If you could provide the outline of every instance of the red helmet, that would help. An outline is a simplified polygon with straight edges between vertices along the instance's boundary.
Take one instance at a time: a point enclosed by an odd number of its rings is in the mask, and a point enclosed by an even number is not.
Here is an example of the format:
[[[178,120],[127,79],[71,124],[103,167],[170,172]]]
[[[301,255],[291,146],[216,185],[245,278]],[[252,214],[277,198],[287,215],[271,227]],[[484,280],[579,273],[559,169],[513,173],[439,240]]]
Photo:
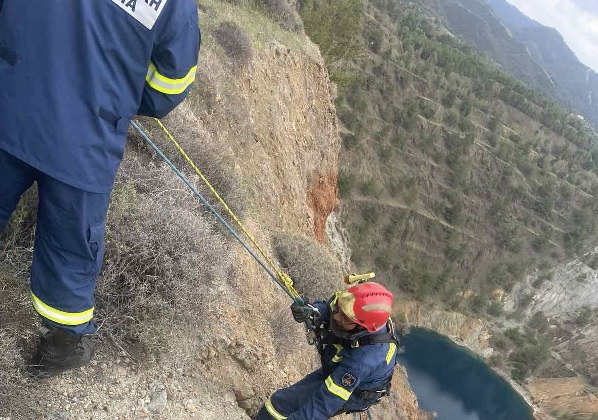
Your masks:
[[[366,282],[349,288],[349,289],[338,294],[337,303],[342,312],[356,323],[364,327],[370,332],[374,332],[379,330],[385,326],[392,311],[392,307],[394,299],[392,293],[380,284],[373,282]]]

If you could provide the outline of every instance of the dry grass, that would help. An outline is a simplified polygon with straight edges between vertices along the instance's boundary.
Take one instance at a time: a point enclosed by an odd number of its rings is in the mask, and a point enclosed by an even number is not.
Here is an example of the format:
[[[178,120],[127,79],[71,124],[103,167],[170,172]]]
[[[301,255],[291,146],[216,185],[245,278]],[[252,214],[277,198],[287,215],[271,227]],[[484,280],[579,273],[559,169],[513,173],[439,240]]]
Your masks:
[[[26,276],[17,278],[0,269],[0,409],[0,418],[24,419],[39,418],[39,414],[33,413],[30,399],[21,397],[35,393],[36,382],[30,379],[24,371],[29,359],[29,355],[36,343],[36,334],[35,327],[37,318],[31,306],[28,284],[26,280]],[[9,252],[13,252],[13,248],[9,248]],[[7,255],[3,252],[3,257]]]

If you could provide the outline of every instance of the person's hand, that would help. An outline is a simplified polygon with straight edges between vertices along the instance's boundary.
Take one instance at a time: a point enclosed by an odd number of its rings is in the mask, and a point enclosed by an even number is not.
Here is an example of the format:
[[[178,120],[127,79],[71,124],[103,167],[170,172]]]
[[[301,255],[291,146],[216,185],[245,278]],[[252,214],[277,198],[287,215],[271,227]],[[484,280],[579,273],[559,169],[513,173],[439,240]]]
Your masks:
[[[291,310],[293,317],[296,322],[302,323],[307,321],[312,317],[314,310],[314,306],[309,305],[306,300],[303,305],[297,302],[293,302],[291,306]]]

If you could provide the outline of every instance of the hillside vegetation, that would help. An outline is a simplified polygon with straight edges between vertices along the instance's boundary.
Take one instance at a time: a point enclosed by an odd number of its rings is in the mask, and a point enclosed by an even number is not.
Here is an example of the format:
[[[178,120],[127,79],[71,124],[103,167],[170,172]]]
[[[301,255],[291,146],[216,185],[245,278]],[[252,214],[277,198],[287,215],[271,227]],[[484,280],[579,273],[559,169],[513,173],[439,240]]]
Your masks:
[[[595,233],[598,185],[598,152],[593,134],[581,120],[507,73],[411,4],[392,0],[349,1],[306,0],[299,3],[306,31],[321,47],[338,87],[337,109],[342,125],[343,145],[338,183],[343,205],[343,216],[351,237],[352,259],[360,271],[375,270],[391,285],[425,302],[442,302],[448,307],[496,317],[502,314],[501,297],[531,271],[580,253],[598,240]],[[533,332],[510,361],[516,370],[525,356],[535,352],[541,360],[525,361],[529,366],[513,373],[518,379],[531,373],[548,354],[544,337]],[[346,28],[348,48],[332,48],[337,27]],[[316,16],[332,16],[335,25],[316,24]]]

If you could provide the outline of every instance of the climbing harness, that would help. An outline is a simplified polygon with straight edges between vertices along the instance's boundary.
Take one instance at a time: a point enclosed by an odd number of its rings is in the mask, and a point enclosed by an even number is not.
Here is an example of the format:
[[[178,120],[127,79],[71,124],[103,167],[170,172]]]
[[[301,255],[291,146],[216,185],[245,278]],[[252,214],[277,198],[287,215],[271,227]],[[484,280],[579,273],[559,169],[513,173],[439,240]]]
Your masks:
[[[233,228],[190,182],[185,176],[166,156],[159,147],[155,144],[137,122],[133,121],[131,123],[133,127],[159,156],[171,169],[190,189],[193,193],[201,202],[226,228],[249,253],[275,282],[296,302],[302,305],[306,304],[294,287],[292,279],[285,273],[278,269],[273,261],[257,243],[256,241],[205,177],[160,120],[154,118],[154,120],[180,153],[194,170],[200,178],[209,189],[236,223],[262,257],[263,261],[258,256],[240,236]]]
[[[388,343],[396,349],[395,351],[399,351],[400,344],[393,321],[390,318],[387,323],[388,332],[371,335],[367,335],[351,340],[343,339],[334,335],[333,333],[327,330],[326,326],[322,323],[317,323],[314,331],[316,348],[321,356],[325,345],[332,345],[355,348],[366,345],[370,345],[382,343]],[[366,403],[369,407],[364,410],[355,412],[351,411],[346,412],[342,411],[339,413],[349,414],[353,414],[354,420],[367,418],[371,420],[372,416],[369,410],[370,407],[378,403],[385,397],[390,395],[392,377],[392,373],[386,383],[377,389],[362,390],[358,389],[352,392],[355,398]],[[396,358],[394,364],[398,363]]]

